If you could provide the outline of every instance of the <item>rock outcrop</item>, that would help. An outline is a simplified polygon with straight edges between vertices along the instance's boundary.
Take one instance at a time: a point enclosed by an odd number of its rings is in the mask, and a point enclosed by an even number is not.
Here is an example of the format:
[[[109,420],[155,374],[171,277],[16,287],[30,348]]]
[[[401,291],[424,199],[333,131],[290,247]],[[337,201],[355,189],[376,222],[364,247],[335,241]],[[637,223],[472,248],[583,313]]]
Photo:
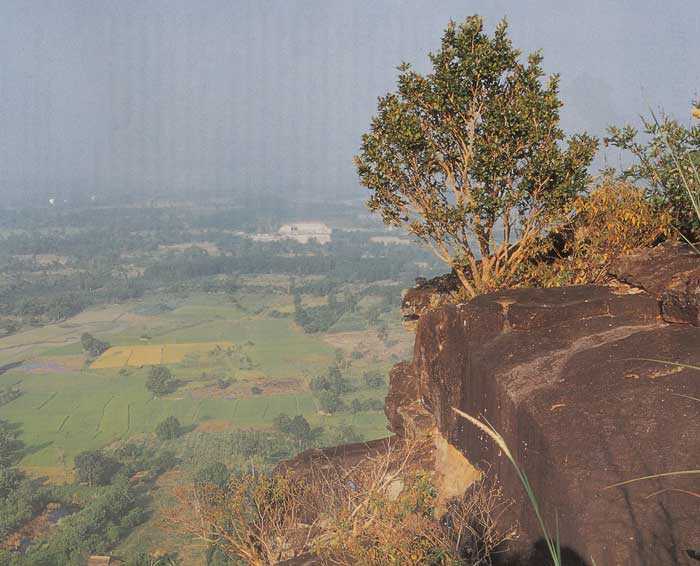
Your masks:
[[[616,261],[611,274],[624,283],[643,289],[659,301],[662,318],[668,322],[679,323],[689,323],[700,327],[700,267],[698,267],[698,252],[683,244],[667,244],[656,248],[643,250],[638,253],[622,257]]]
[[[507,528],[517,524],[518,537],[497,563],[509,566],[542,566],[550,563],[543,548],[540,528],[513,468],[490,438],[456,414],[453,408],[488,421],[502,436],[529,478],[552,535],[558,530],[565,565],[628,566],[694,565],[687,550],[700,548],[700,475],[680,474],[629,482],[635,478],[700,468],[700,368],[700,329],[700,255],[678,243],[642,251],[616,261],[610,285],[544,289],[514,289],[455,304],[456,281],[451,275],[424,282],[404,294],[404,318],[416,332],[413,360],[395,365],[385,406],[393,439],[307,452],[280,467],[301,473],[318,466],[350,467],[381,454],[401,439],[418,439],[422,448],[416,464],[431,471],[442,501],[459,494],[484,473],[496,478],[505,496],[513,502],[499,521]],[[308,555],[287,564],[296,566],[317,564],[315,557]]]
[[[551,530],[558,529],[567,564],[654,566],[675,564],[694,565],[685,550],[700,547],[700,506],[697,495],[700,476],[680,475],[615,485],[632,479],[660,473],[700,468],[700,371],[685,366],[700,366],[700,258],[684,246],[665,246],[621,259],[613,271],[619,282],[608,286],[586,286],[552,289],[516,289],[484,296],[463,304],[451,304],[428,283],[406,294],[408,314],[417,329],[413,361],[394,368],[386,408],[392,429],[401,436],[426,425],[426,412],[434,421],[440,434],[475,466],[496,475],[506,495],[516,503],[509,509],[519,525],[520,538],[512,550],[527,553],[537,548],[540,530],[513,468],[490,439],[452,411],[452,407],[485,419],[500,432],[529,477]],[[547,564],[538,557],[531,564]]]

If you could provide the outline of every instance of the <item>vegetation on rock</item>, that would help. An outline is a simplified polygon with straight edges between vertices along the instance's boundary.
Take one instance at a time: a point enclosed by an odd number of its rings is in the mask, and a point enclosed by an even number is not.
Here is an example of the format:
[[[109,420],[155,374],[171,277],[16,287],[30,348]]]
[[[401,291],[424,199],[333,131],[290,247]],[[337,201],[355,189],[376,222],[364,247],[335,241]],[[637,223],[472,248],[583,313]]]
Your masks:
[[[490,38],[483,30],[483,19],[474,15],[458,26],[453,21],[445,31],[439,52],[430,55],[433,72],[422,76],[406,64],[401,65],[397,91],[381,98],[369,132],[363,136],[360,155],[355,159],[361,183],[373,192],[368,204],[371,210],[380,212],[385,223],[402,226],[425,243],[455,271],[469,297],[512,284],[523,263],[528,261],[532,246],[549,229],[554,218],[584,190],[588,177],[587,171],[598,142],[586,134],[572,136],[564,149],[565,136],[559,125],[558,75],[551,76],[543,86],[542,54],[535,52],[522,62],[520,52],[512,46],[504,19]]]
[[[650,118],[642,117],[643,125],[642,137],[636,128],[629,126],[609,128],[605,143],[628,151],[637,159],[635,163],[621,172],[622,177],[644,182],[647,195],[658,211],[669,214],[673,225],[683,237],[695,242],[700,238],[700,177],[697,172],[700,165],[700,125],[696,124],[685,126],[677,120],[665,115],[658,118],[653,112]]]

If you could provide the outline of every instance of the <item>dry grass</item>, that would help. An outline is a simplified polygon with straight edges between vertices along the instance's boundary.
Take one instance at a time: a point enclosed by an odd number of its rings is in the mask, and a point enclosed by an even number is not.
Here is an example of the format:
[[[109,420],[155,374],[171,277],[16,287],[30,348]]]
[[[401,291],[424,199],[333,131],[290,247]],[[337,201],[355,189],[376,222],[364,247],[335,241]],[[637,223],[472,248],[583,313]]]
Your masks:
[[[170,527],[193,536],[208,545],[214,545],[254,566],[267,565],[311,552],[324,564],[331,566],[483,566],[489,564],[492,554],[509,538],[496,528],[496,524],[504,506],[499,490],[489,482],[478,483],[465,495],[450,502],[444,515],[436,517],[435,506],[437,495],[429,473],[415,468],[415,444],[387,445],[387,451],[365,458],[352,467],[344,467],[330,460],[315,461],[308,469],[282,472],[271,477],[248,475],[233,479],[225,490],[210,484],[182,486],[177,495],[181,511],[170,512]]]
[[[541,262],[532,264],[525,270],[524,279],[526,284],[546,287],[568,285],[575,285],[605,282],[614,259],[642,247],[647,247],[664,238],[671,236],[671,220],[668,214],[659,212],[646,197],[642,189],[627,182],[608,179],[603,179],[587,196],[578,198],[574,203],[571,219],[565,222],[553,232],[560,232],[569,238],[559,256],[552,262]],[[554,250],[544,249],[544,254],[551,254]]]

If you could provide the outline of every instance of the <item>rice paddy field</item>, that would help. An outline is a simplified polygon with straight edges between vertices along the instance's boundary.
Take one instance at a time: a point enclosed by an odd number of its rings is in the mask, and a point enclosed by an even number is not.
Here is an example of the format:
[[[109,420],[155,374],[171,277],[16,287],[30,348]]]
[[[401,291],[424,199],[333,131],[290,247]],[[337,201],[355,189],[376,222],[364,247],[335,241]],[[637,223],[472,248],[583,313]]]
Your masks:
[[[108,369],[128,367],[141,367],[155,365],[171,365],[183,362],[187,355],[195,353],[209,352],[218,349],[225,349],[233,347],[233,342],[205,342],[200,343],[166,344],[123,346],[111,347],[90,364],[91,369]]]
[[[362,359],[354,358],[351,373],[359,377],[367,368],[385,371],[407,353],[411,338],[401,329],[398,318],[389,325],[394,344],[389,348],[377,347],[376,331],[354,321],[340,321],[338,327],[324,334],[306,334],[289,318],[270,317],[268,312],[289,310],[293,298],[281,293],[249,293],[233,302],[222,294],[195,293],[190,296],[159,296],[87,311],[61,324],[45,326],[0,339],[0,388],[14,384],[22,390],[22,396],[0,407],[0,418],[19,424],[27,450],[21,465],[34,476],[43,476],[56,483],[70,481],[74,456],[82,451],[104,447],[134,437],[152,434],[158,422],[173,414],[188,430],[269,428],[277,414],[304,415],[312,425],[352,424],[365,439],[387,436],[385,416],[379,410],[329,416],[320,412],[307,382],[334,362],[338,349],[349,357],[351,352],[363,351]],[[157,398],[145,388],[145,381],[150,365],[168,365],[179,385],[173,393]],[[112,345],[96,361],[85,360],[79,338],[85,331]],[[223,389],[215,384],[222,379],[231,380],[231,385]],[[361,392],[381,399],[385,391]]]

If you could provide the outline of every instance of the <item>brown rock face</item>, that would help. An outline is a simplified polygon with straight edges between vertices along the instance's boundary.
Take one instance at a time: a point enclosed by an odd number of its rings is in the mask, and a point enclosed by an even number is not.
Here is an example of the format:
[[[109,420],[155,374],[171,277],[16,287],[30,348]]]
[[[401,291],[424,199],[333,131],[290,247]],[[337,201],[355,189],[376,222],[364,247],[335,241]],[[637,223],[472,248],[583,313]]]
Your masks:
[[[480,297],[468,303],[423,310],[418,321],[413,363],[395,368],[386,410],[397,433],[407,430],[401,408],[422,405],[433,415],[442,434],[473,463],[496,474],[506,494],[517,502],[512,511],[521,528],[520,551],[529,552],[541,537],[539,529],[514,470],[488,437],[452,412],[452,407],[486,419],[500,432],[529,477],[552,532],[558,522],[561,543],[567,550],[567,564],[655,566],[673,564],[694,565],[685,550],[700,547],[700,504],[693,494],[700,491],[700,477],[689,475],[648,480],[610,488],[616,483],[657,473],[700,468],[700,402],[689,397],[700,398],[700,371],[651,361],[655,359],[700,366],[700,328],[686,324],[669,324],[665,321],[698,322],[700,259],[678,245],[626,258],[616,274],[623,280],[648,292],[637,292],[611,287],[585,286],[556,289],[519,289]],[[547,564],[540,557],[530,564]]]
[[[612,274],[621,281],[645,290],[659,301],[663,318],[668,322],[689,323],[700,327],[700,268],[697,252],[683,244],[665,244],[653,249],[643,250],[636,254],[622,257],[617,260],[612,270]]]
[[[418,283],[416,287],[408,290],[404,293],[402,300],[402,312],[406,328],[413,330],[416,328],[416,322],[423,313],[449,302],[451,293],[459,289],[459,283],[457,277],[451,273],[428,280],[424,280]]]

